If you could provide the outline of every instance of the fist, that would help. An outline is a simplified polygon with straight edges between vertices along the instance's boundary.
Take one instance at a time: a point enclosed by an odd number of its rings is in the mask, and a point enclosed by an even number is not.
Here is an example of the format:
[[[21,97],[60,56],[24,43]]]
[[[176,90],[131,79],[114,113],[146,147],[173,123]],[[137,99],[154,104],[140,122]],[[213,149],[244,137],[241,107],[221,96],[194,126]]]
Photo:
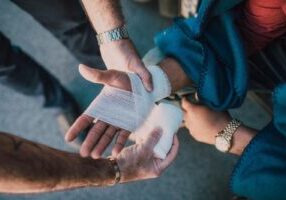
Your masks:
[[[209,144],[215,144],[215,136],[222,130],[226,127],[231,118],[228,112],[216,112],[205,106],[190,103],[185,97],[182,101],[182,106],[181,104],[184,114],[184,123],[186,127],[189,131],[193,138],[198,141],[201,142]]]

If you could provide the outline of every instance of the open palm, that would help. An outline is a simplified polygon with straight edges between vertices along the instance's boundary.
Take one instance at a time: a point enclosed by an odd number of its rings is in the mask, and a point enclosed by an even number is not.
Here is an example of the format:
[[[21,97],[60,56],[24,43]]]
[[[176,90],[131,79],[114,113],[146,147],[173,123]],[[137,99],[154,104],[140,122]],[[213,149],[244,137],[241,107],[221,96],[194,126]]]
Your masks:
[[[98,120],[94,123],[94,118],[85,114],[83,114],[77,118],[77,119],[68,131],[65,136],[66,141],[70,142],[74,140],[81,132],[88,129],[88,133],[87,136],[82,144],[80,151],[81,156],[86,157],[90,156],[95,159],[100,157],[107,147],[112,141],[117,134],[117,139],[112,151],[112,155],[115,156],[123,149],[128,138],[130,134],[130,132],[126,130],[115,127],[109,124],[102,121]],[[80,65],[79,70],[82,76],[87,80],[91,82],[110,86],[129,91],[131,91],[131,85],[130,80],[128,76],[125,72],[114,70],[101,70],[90,68],[84,65]]]

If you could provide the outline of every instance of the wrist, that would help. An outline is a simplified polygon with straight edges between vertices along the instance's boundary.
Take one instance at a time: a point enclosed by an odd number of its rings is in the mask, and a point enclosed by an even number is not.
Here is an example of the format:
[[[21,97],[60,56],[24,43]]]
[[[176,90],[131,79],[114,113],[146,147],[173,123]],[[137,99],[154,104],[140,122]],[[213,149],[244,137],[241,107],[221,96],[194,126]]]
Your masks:
[[[241,155],[246,147],[254,137],[257,134],[257,130],[250,128],[246,126],[242,125],[243,126],[240,126],[234,134],[233,137],[232,146],[229,152],[236,155]]]
[[[116,49],[121,50],[123,47],[124,49],[130,46],[131,45],[133,45],[132,40],[131,42],[130,38],[125,38],[127,39],[123,39],[110,42],[105,43],[99,46],[99,47],[101,51],[104,50],[110,50],[110,49],[114,50],[114,49],[116,50],[118,50]]]
[[[191,80],[190,80],[182,69],[180,65],[175,59],[171,58],[167,57],[169,58],[166,58],[159,63],[160,68],[164,71],[168,78],[170,82],[172,90],[172,94],[173,93],[181,89],[186,86],[191,85]]]
[[[129,182],[130,180],[130,175],[129,177],[130,171],[128,174],[127,165],[126,159],[119,155],[118,155],[116,159],[117,161],[118,166],[120,171],[121,176],[120,183]]]
[[[116,41],[125,40],[123,39],[128,39],[129,37],[128,31],[126,25],[122,25],[122,26],[114,28],[114,29],[106,31],[102,33],[98,33],[96,36],[98,43],[100,46],[107,43],[111,43]]]
[[[102,21],[102,23],[98,23],[97,27],[96,28],[96,32],[99,34],[110,31],[111,30],[116,29],[116,28],[124,26],[124,24],[125,24],[123,20],[117,19],[112,18],[111,20],[106,20],[110,22],[106,23],[104,22],[106,21]]]
[[[76,180],[80,180],[80,182],[82,182],[84,186],[100,186],[113,185],[115,182],[115,175],[114,166],[112,162],[108,159],[98,159],[94,160],[90,158],[81,158],[76,168],[78,173],[72,173],[70,174],[74,174]]]

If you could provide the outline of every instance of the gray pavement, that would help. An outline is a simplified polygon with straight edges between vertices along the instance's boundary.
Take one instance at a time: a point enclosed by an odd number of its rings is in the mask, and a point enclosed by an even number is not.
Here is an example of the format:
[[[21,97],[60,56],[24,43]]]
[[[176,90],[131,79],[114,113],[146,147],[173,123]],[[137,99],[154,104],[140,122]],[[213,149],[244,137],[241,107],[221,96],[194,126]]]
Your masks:
[[[181,145],[178,157],[172,166],[159,179],[139,182],[107,188],[89,188],[35,195],[0,195],[0,200],[28,199],[33,200],[39,199],[50,200],[63,199],[67,200],[71,199],[120,199],[124,200],[134,199],[139,200],[152,199],[160,199],[171,200],[175,199],[208,200],[225,200],[231,197],[228,185],[230,175],[237,158],[230,155],[225,155],[216,151],[214,147],[196,142],[191,138],[186,130],[180,130],[179,135]],[[78,61],[47,31],[31,17],[8,0],[0,0],[0,31],[6,35],[17,45],[21,47],[53,74],[76,96],[82,107],[86,106],[99,91],[99,87],[86,82],[79,76],[77,71]],[[56,122],[56,116],[60,111],[56,109],[42,109],[43,97],[28,97],[15,92],[6,87],[0,85],[0,130],[12,133],[62,150],[73,151],[69,146],[65,144]],[[160,17],[157,12],[156,3],[137,4],[130,0],[121,0],[132,37],[142,56],[153,46],[152,37],[157,32],[168,25],[169,21]],[[234,115],[243,120],[246,124],[250,124],[257,128],[263,127],[270,118],[260,108],[260,107],[247,99],[242,108],[232,111]]]

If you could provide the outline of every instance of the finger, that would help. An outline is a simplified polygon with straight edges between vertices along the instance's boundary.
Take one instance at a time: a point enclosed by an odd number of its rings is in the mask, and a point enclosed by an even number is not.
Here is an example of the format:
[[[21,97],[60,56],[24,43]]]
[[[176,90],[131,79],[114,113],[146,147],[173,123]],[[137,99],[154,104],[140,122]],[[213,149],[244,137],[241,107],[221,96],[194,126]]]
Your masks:
[[[77,118],[77,119],[70,128],[67,132],[65,136],[65,140],[68,142],[72,141],[85,129],[91,124],[94,119],[94,118],[91,117],[87,115],[83,114],[81,116]]]
[[[80,154],[84,157],[88,157],[90,154],[93,148],[96,144],[100,138],[101,136],[105,131],[108,126],[108,124],[104,122],[100,121],[97,121],[94,125],[89,131],[81,147]]]
[[[82,76],[87,80],[94,83],[105,84],[110,84],[110,83],[112,79],[110,76],[112,75],[109,70],[102,70],[91,68],[85,65],[81,64],[79,66],[79,71]]]
[[[155,128],[148,136],[144,142],[144,144],[148,149],[152,149],[153,151],[153,149],[157,143],[158,143],[160,139],[162,134],[162,130],[159,128]]]
[[[175,135],[173,140],[173,144],[171,149],[166,158],[161,162],[160,167],[162,171],[164,170],[173,162],[177,155],[179,148],[179,141],[177,135]]]
[[[121,151],[123,149],[130,134],[130,132],[125,130],[120,130],[118,133],[118,137],[114,146],[112,150],[112,156],[115,156],[116,157]]]
[[[115,127],[111,126],[109,126],[106,130],[104,134],[103,133],[98,143],[94,148],[91,153],[91,157],[95,159],[99,158],[110,143],[111,143],[116,132],[117,131]]]
[[[186,97],[185,96],[182,100],[182,101],[181,105],[184,110],[184,111],[188,112],[188,109],[189,111],[192,107],[192,104],[188,101]]]
[[[188,112],[184,111],[183,112],[183,122],[184,124],[190,120],[187,119],[191,116],[190,115]]]
[[[143,66],[141,67],[140,68],[136,70],[136,72],[139,76],[141,79],[146,90],[150,92],[153,90],[153,85],[151,73]]]

